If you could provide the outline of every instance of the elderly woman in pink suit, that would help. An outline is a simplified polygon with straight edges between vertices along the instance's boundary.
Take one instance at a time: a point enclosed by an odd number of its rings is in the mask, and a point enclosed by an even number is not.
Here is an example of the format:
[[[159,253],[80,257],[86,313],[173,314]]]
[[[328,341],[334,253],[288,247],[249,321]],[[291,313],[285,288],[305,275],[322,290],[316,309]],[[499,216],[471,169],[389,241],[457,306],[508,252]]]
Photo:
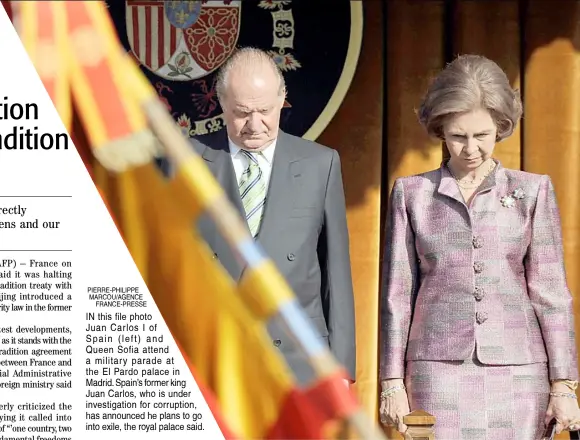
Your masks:
[[[550,177],[504,168],[493,156],[495,143],[511,135],[521,115],[521,101],[502,70],[493,62],[483,57],[468,55],[459,57],[444,69],[431,85],[418,112],[420,121],[429,134],[444,140],[450,156],[437,170],[396,180],[391,195],[382,289],[380,381],[382,387],[380,409],[382,422],[404,431],[403,416],[411,410],[423,409],[436,416],[436,439],[535,440],[541,438],[546,423],[556,417],[558,430],[580,428],[580,413],[575,393],[578,376],[573,311],[564,269],[560,221],[554,190]]]

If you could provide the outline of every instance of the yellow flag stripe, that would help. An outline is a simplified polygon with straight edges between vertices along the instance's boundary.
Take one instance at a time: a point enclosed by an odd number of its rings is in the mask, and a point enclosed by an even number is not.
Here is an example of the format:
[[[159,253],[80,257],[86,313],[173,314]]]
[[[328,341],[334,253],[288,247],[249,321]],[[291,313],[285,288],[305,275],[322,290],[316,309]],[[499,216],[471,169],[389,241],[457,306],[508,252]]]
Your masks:
[[[107,131],[96,101],[94,95],[97,91],[93,86],[85,74],[78,57],[78,50],[67,44],[61,50],[67,54],[67,60],[69,64],[73,96],[82,120],[90,142],[93,147],[101,145],[108,141]],[[103,50],[97,35],[89,28],[81,28],[78,24],[76,15],[80,12],[79,8],[86,2],[63,2],[67,7],[69,41],[96,38],[96,45],[98,46],[93,49],[97,52],[96,56],[105,56],[99,53]],[[86,31],[85,35],[80,34],[81,31]]]
[[[127,73],[129,58],[124,56],[121,48],[114,28],[105,6],[103,2],[99,1],[97,2],[86,2],[87,12],[91,18],[96,31],[101,39],[105,49],[106,57],[106,62],[110,71],[119,94],[120,104],[124,107],[124,112],[128,121],[130,132],[140,131],[146,128],[147,123],[139,104],[132,93],[127,93],[135,90],[134,87],[126,90],[127,80]],[[135,82],[136,76],[130,80]]]
[[[18,16],[20,26],[19,30],[22,42],[31,60],[36,60],[38,37],[38,16],[39,12],[37,2],[20,2],[13,5],[15,16]]]
[[[178,339],[202,379],[214,392],[231,428],[243,438],[263,438],[267,430],[279,417],[279,408],[293,386],[293,378],[286,364],[272,344],[263,324],[248,306],[221,265],[212,258],[213,253],[192,227],[189,209],[184,204],[185,199],[175,199],[173,188],[186,178],[181,174],[168,185],[153,166],[149,166],[126,173],[139,181],[133,186],[134,193],[119,194],[125,202],[129,198],[140,200],[140,205],[129,205],[136,216],[144,219],[148,227],[145,239],[149,247],[149,270],[146,282],[171,331]],[[190,196],[190,204],[196,202]]]

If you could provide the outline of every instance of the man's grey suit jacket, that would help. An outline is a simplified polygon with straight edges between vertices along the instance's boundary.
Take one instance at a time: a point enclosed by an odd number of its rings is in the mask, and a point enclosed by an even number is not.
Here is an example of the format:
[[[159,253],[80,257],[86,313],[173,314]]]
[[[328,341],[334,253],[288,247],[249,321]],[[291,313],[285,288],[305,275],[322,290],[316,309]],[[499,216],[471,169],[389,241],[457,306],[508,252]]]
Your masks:
[[[339,154],[334,150],[280,131],[276,144],[271,176],[261,226],[256,239],[290,285],[311,322],[323,339],[328,343],[332,353],[348,372],[351,380],[355,380],[355,319],[345,202]],[[192,143],[241,215],[245,218],[229,148],[226,130],[222,130],[202,142],[193,138]],[[224,267],[236,282],[240,279],[243,269],[213,223],[203,219],[198,223],[198,229]],[[270,336],[299,378],[306,380],[311,373],[302,363],[293,342],[281,331],[273,326],[268,326]]]

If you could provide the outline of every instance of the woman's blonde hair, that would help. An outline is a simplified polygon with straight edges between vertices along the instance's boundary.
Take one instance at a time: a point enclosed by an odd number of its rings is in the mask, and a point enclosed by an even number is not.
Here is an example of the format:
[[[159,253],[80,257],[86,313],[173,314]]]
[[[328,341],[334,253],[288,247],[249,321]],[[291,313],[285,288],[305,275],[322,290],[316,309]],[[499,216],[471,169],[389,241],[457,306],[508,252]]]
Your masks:
[[[512,88],[504,71],[494,62],[482,56],[476,55],[463,55],[458,57],[445,68],[435,79],[429,88],[417,112],[420,124],[425,128],[429,135],[443,139],[443,126],[450,117],[458,114],[475,110],[480,108],[488,111],[496,123],[497,129],[497,141],[503,140],[512,134],[522,114],[522,104],[518,91]]]

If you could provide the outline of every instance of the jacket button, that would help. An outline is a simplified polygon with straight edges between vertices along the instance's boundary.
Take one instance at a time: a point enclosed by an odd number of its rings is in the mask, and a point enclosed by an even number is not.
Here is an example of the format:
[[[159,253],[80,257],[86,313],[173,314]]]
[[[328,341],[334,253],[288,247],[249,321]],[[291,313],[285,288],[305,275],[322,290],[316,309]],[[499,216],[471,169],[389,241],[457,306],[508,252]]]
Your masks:
[[[473,237],[472,241],[474,249],[478,249],[483,247],[483,240],[481,237],[477,236],[475,237]]]
[[[218,256],[215,252],[212,256],[212,259],[218,259]]]
[[[473,266],[474,268],[475,273],[479,274],[479,273],[483,272],[484,268],[485,267],[483,262],[475,262]]]
[[[293,253],[289,253],[287,256],[287,259],[290,261],[294,261],[295,259],[295,255]]]
[[[475,287],[474,296],[477,301],[481,301],[484,297],[485,296],[485,292],[483,288],[478,286],[479,287]]]
[[[476,315],[476,320],[478,324],[483,324],[488,318],[488,316],[486,312],[477,312]]]
[[[277,339],[276,338],[273,342],[273,345],[277,347],[279,347],[281,344],[281,340]]]

